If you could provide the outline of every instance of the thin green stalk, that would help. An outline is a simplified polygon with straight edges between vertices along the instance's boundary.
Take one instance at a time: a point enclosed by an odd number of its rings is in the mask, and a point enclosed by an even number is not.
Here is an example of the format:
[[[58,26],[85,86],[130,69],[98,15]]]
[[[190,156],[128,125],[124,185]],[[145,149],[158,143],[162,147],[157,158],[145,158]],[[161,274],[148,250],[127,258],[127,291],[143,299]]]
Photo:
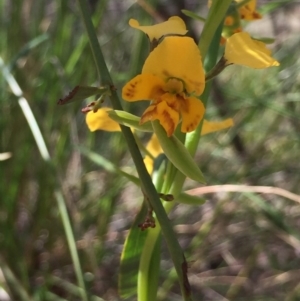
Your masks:
[[[151,279],[149,279],[149,267],[151,263],[151,259],[155,245],[155,243],[161,231],[160,227],[157,225],[156,227],[147,233],[147,237],[144,245],[140,260],[140,262],[138,274],[138,289],[137,293],[139,301],[140,301],[152,300],[148,298],[150,293],[148,290],[149,283],[151,282]]]
[[[9,70],[5,65],[1,57],[0,58],[0,67],[5,78],[14,95],[18,98],[18,102],[27,121],[29,125],[37,145],[40,153],[44,161],[50,161],[50,155],[47,148],[44,140],[36,120],[29,105],[27,101],[23,96],[22,90]]]
[[[84,301],[88,300],[87,294],[84,283],[83,276],[75,241],[65,203],[61,189],[59,187],[58,177],[44,139],[37,122],[31,109],[27,101],[23,96],[23,92],[13,76],[8,70],[0,56],[0,67],[5,78],[12,91],[18,98],[18,102],[26,118],[33,135],[42,158],[46,162],[46,166],[48,167],[51,174],[56,181],[56,189],[54,195],[56,199],[61,216],[64,228],[66,234],[71,255],[74,266],[78,284],[81,289],[81,296]]]
[[[213,0],[213,2],[210,9],[207,17],[204,26],[199,43],[199,47],[202,57],[203,61],[204,61],[212,40],[215,35],[215,33],[217,29],[223,20],[226,13],[232,0]]]
[[[143,251],[143,255],[140,260],[140,269],[138,281],[138,287],[142,287],[148,280],[147,275],[143,275],[149,271],[149,260],[152,256],[153,247],[147,247],[150,245],[154,246],[155,245],[160,233],[159,227],[157,226],[154,232],[148,235],[146,239],[145,244]],[[170,172],[166,175],[165,183],[172,183],[171,187],[167,191],[163,190],[162,192],[172,194],[175,198],[181,193],[184,182],[186,177],[181,172],[177,171],[174,179],[174,173]],[[207,56],[206,67],[209,71],[216,63],[218,55],[219,43],[222,30],[223,27],[221,21],[220,24],[216,31],[213,38],[210,46],[210,50]],[[198,145],[200,140],[202,123],[196,131],[191,134],[186,135],[186,145],[190,153],[194,156]],[[211,83],[205,86],[206,87],[201,99],[206,105],[208,98],[211,87]],[[172,210],[176,203],[174,202],[164,202],[164,207],[167,213],[168,213]],[[150,300],[146,298],[142,299],[142,298],[138,300]],[[163,188],[166,188],[166,185],[163,185]],[[168,164],[171,165],[170,161]]]
[[[0,267],[3,273],[3,275],[7,283],[8,283],[16,289],[15,291],[17,292],[20,298],[20,300],[25,301],[30,301],[32,300],[25,289],[15,276],[14,274],[9,267],[5,262],[3,258],[0,255]]]
[[[160,200],[156,190],[148,173],[145,166],[141,155],[131,131],[128,127],[121,126],[122,131],[137,170],[141,183],[143,191],[147,197],[156,215],[166,242],[177,273],[181,290],[184,300],[191,300],[191,294],[185,267],[186,263],[182,251],[175,234]],[[89,39],[99,77],[102,81],[102,84],[114,87],[103,56],[90,16],[86,0],[78,0],[78,3]],[[113,88],[111,98],[112,105],[115,110],[123,110],[117,94]]]
[[[76,243],[69,216],[67,210],[66,204],[62,193],[60,189],[57,189],[54,193],[57,203],[63,224],[66,235],[67,240],[71,255],[73,263],[77,277],[78,284],[80,288],[81,297],[86,301],[88,300],[87,292],[86,292],[84,280],[80,262],[77,250]]]

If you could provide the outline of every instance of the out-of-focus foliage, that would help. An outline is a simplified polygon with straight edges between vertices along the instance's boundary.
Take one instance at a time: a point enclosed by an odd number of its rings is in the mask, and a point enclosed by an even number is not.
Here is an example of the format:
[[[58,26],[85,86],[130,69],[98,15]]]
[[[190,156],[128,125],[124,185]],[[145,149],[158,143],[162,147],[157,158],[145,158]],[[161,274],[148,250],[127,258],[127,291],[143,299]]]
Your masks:
[[[0,300],[80,300],[80,294],[60,214],[54,197],[57,181],[61,184],[75,237],[88,297],[92,300],[118,300],[117,279],[120,253],[128,230],[140,208],[142,201],[136,187],[111,168],[110,162],[116,163],[130,173],[135,174],[132,162],[120,133],[111,134],[103,132],[90,133],[85,124],[85,116],[80,112],[83,102],[58,107],[56,102],[78,84],[94,86],[99,85],[93,59],[75,1],[5,1],[0,1],[0,56],[17,80],[37,120],[53,160],[53,166],[48,166],[41,158],[26,120],[15,98],[1,73],[0,80],[0,153],[11,152],[12,157],[0,163]],[[209,185],[229,183],[276,186],[300,194],[299,184],[299,134],[300,130],[299,55],[299,3],[271,1],[278,5],[260,21],[256,21],[248,28],[254,37],[274,36],[277,42],[272,45],[275,58],[281,62],[280,68],[258,71],[237,66],[228,68],[213,82],[213,90],[206,115],[209,120],[233,117],[236,125],[227,132],[221,132],[202,138],[196,157]],[[207,197],[207,203],[197,208],[179,204],[171,216],[188,261],[191,284],[196,300],[217,300],[221,295],[230,300],[296,300],[300,297],[299,286],[299,204],[273,194],[265,195],[220,193]],[[132,1],[90,1],[90,7],[101,45],[116,87],[120,91],[123,84],[141,71],[142,63],[149,50],[148,42],[142,34],[138,35],[128,25],[128,19],[134,18],[144,23],[158,22],[174,15],[181,15],[190,27],[189,36],[198,37],[202,26],[180,14],[180,9],[196,10],[205,17],[207,1],[140,1],[134,5]],[[180,292],[173,285],[172,265],[163,248],[162,275],[158,300],[175,300]],[[123,104],[129,111],[139,114],[145,110],[145,104]],[[263,12],[272,7],[266,1],[258,2]],[[192,189],[196,184],[190,180],[185,186]],[[93,156],[93,152],[101,154],[101,158]],[[51,171],[53,167],[56,171],[56,178]],[[83,147],[89,151],[82,152],[79,147]],[[149,134],[141,137],[147,141]]]

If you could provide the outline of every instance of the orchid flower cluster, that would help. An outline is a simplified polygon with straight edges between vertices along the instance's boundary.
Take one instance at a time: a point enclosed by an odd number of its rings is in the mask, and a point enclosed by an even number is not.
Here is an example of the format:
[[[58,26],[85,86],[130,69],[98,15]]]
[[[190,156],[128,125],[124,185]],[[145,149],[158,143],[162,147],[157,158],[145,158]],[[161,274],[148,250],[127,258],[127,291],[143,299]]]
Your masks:
[[[197,45],[192,38],[185,36],[187,30],[184,21],[177,15],[162,23],[150,26],[141,26],[137,20],[131,19],[128,25],[145,33],[151,42],[159,43],[149,55],[144,63],[141,73],[129,81],[122,89],[122,97],[125,101],[132,102],[148,100],[150,104],[140,118],[139,125],[158,120],[168,137],[172,136],[179,125],[181,132],[186,133],[194,131],[199,125],[205,116],[205,107],[201,99],[201,95],[204,91],[206,79],[205,73],[202,63],[201,54]],[[222,60],[223,67],[233,64],[246,66],[257,69],[266,68],[280,65],[271,55],[271,52],[263,42],[254,39],[246,32],[240,31],[228,37],[226,41],[224,53]],[[86,116],[86,121],[90,130],[121,131],[118,122],[113,120],[113,116],[109,116],[110,108],[101,108],[95,112],[91,110]],[[215,122],[204,120],[201,134],[206,134],[233,126],[233,119],[228,119],[223,121]],[[256,19],[261,17],[255,10],[254,1],[238,9],[242,19]],[[154,134],[146,147],[154,159],[164,151],[163,150]],[[151,174],[152,168],[146,155],[147,169]],[[224,24],[228,24],[228,19],[231,15],[226,17]]]
[[[232,127],[234,123],[231,118],[220,121],[209,121],[205,119],[207,95],[210,85],[209,81],[229,66],[234,64],[259,69],[279,66],[279,62],[272,57],[271,52],[262,41],[252,38],[241,26],[243,20],[255,20],[262,17],[256,10],[256,0],[236,0],[231,5],[229,0],[221,1],[213,1],[212,6],[216,10],[224,9],[217,22],[223,26],[216,36],[216,44],[222,51],[221,57],[217,63],[217,50],[212,69],[205,71],[203,61],[205,47],[198,46],[192,38],[186,36],[187,30],[185,23],[179,16],[174,16],[159,24],[151,25],[140,25],[138,21],[133,19],[129,21],[129,26],[142,32],[148,36],[152,49],[145,61],[140,74],[131,79],[123,86],[121,94],[124,101],[131,102],[148,101],[149,105],[139,117],[126,112],[105,107],[99,108],[104,97],[85,108],[87,125],[90,131],[101,130],[115,132],[120,131],[123,126],[129,127],[137,140],[136,131],[152,132],[152,136],[145,147],[139,147],[144,155],[145,173],[159,194],[158,203],[163,205],[163,213],[167,214],[177,202],[202,205],[202,199],[190,199],[181,190],[186,177],[199,182],[205,183],[201,170],[193,158],[199,142],[200,136]],[[121,295],[125,298],[129,297],[126,266],[130,265],[128,272],[132,276],[132,251],[139,259],[137,275],[137,287],[138,300],[155,300],[158,283],[149,279],[157,272],[159,264],[159,239],[161,228],[166,240],[173,240],[167,243],[175,266],[184,300],[190,300],[190,290],[187,275],[187,265],[179,246],[171,237],[170,228],[168,219],[159,219],[159,215],[143,190],[145,186],[141,181],[140,185],[144,195],[144,203],[148,209],[143,223],[139,224],[141,229],[154,228],[143,232],[145,236],[132,227],[125,243],[121,260],[121,270],[124,269],[119,280]],[[162,154],[168,159],[163,167],[154,168],[156,159]],[[206,22],[213,28],[215,20],[212,13]],[[67,98],[73,97],[74,91]],[[222,34],[221,47],[219,42]],[[91,88],[91,93],[97,94]],[[143,245],[139,249],[139,243]],[[216,27],[213,32],[217,32]]]

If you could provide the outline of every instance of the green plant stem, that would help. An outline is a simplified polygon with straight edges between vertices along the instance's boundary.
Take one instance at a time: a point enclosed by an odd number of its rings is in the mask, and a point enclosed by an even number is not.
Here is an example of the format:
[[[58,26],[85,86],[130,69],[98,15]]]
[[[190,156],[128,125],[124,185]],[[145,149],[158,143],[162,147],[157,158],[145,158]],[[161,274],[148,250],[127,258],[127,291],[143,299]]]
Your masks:
[[[153,252],[155,245],[155,243],[161,231],[160,227],[158,224],[155,228],[148,231],[146,240],[144,245],[140,260],[140,262],[138,274],[138,289],[137,293],[139,301],[152,300],[149,298],[149,294],[153,294],[154,293],[156,294],[156,292],[151,292],[150,293],[148,289],[149,283],[153,280],[149,279],[149,267],[151,263],[151,260]]]
[[[6,263],[4,259],[0,255],[0,267],[1,269],[6,282],[11,286],[16,288],[16,292],[18,293],[20,299],[18,300],[26,301],[30,301],[32,300],[25,289],[15,276],[11,269],[9,267]]]
[[[12,91],[18,98],[18,102],[27,121],[31,130],[42,158],[45,162],[51,176],[55,179],[56,183],[55,182],[56,188],[54,194],[58,205],[67,239],[69,248],[74,266],[78,284],[80,288],[82,300],[87,301],[88,299],[83,278],[82,271],[76,246],[76,243],[67,211],[65,202],[61,188],[58,180],[58,176],[54,165],[51,158],[44,139],[37,122],[31,109],[27,101],[23,96],[23,92],[13,76],[6,67],[1,57],[0,58],[0,67],[5,78]]]
[[[184,268],[185,262],[183,253],[170,223],[167,215],[158,196],[157,192],[147,171],[141,155],[131,131],[128,127],[121,126],[122,131],[137,170],[137,172],[141,181],[142,189],[149,201],[156,215],[158,222],[160,225],[178,276],[180,287],[184,300],[191,300],[191,294],[186,273]],[[108,85],[114,87],[103,56],[88,10],[88,8],[86,0],[78,0],[80,11],[86,28],[99,77],[104,85]],[[110,98],[114,109],[117,110],[123,110],[117,94],[113,88],[112,90],[112,94]]]
[[[228,65],[228,64],[226,65],[227,62],[223,55],[222,57],[216,65],[207,73],[206,72],[205,79],[206,83],[214,78],[222,72]]]
[[[217,29],[223,20],[226,13],[232,0],[213,0],[213,2],[210,9],[207,17],[204,26],[199,43],[199,48],[202,56],[203,62],[205,58],[208,50],[211,44],[211,42],[214,36]]]
[[[155,245],[160,233],[159,225],[156,226],[155,231],[148,233],[143,250],[142,256],[140,260],[140,269],[139,273],[138,282],[139,291],[141,291],[147,284],[150,267],[150,263],[149,258],[152,258],[152,253]],[[162,193],[169,193],[173,195],[175,199],[181,193],[183,185],[185,180],[185,175],[178,171],[176,173],[168,172],[166,178],[164,183]],[[222,24],[220,21],[220,24],[213,36],[210,47],[208,49],[210,50],[207,56],[206,65],[206,69],[211,70],[216,63],[218,55],[219,45],[220,38],[222,30]],[[195,154],[200,140],[202,123],[194,132],[186,135],[185,145],[193,157]],[[211,82],[206,87],[201,99],[204,103],[206,105],[211,87]],[[176,203],[177,202],[164,202],[164,207],[166,212],[168,213],[172,210]],[[168,161],[168,171],[172,169],[171,163]],[[146,295],[144,299],[138,299],[143,301],[148,300]],[[180,139],[182,142],[185,138],[181,135]],[[170,188],[168,184],[172,184]]]

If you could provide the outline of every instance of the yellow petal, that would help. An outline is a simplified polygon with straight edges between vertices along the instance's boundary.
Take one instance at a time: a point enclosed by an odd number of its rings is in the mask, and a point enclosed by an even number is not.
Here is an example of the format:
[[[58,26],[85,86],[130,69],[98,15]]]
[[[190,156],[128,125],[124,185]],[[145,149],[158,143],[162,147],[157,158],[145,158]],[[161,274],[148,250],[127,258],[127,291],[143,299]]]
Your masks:
[[[196,128],[204,116],[205,108],[202,102],[197,98],[193,97],[189,97],[182,102],[181,109],[182,122],[181,131],[187,133],[185,132],[190,132],[196,129]]]
[[[154,133],[151,137],[151,138],[146,146],[146,148],[154,158],[159,157],[157,156],[163,153],[163,151],[156,136]],[[144,159],[144,162],[146,166],[146,168],[149,174],[151,174],[153,170],[153,167],[154,161],[150,156],[146,155]]]
[[[148,121],[159,120],[160,123],[165,130],[168,136],[171,136],[175,130],[179,121],[179,113],[171,107],[170,107],[166,101],[162,101],[158,103],[151,105],[146,109],[141,118],[140,123],[142,124]]]
[[[217,122],[213,122],[205,120],[203,122],[201,134],[201,136],[214,132],[222,130],[233,126],[234,124],[233,120],[230,118],[229,118],[222,121]]]
[[[121,131],[119,124],[108,116],[107,111],[112,110],[109,108],[101,108],[96,112],[91,111],[86,114],[86,122],[89,129],[91,131],[101,130],[114,132],[117,131]]]
[[[153,157],[156,158],[158,155],[163,153],[163,151],[160,144],[159,143],[157,136],[154,134],[153,134],[150,139],[146,146],[146,148]]]
[[[205,86],[205,77],[201,59],[200,51],[192,38],[186,37],[165,37],[163,41],[150,53],[143,67],[142,74],[152,74],[166,81],[168,78],[173,77],[180,79],[184,82],[186,90],[190,93],[195,93],[195,95],[201,95]]]
[[[273,66],[279,66],[279,62],[271,57],[271,51],[265,47],[267,46],[263,42],[257,41],[252,39],[249,34],[245,32],[240,32],[242,33],[237,33],[228,38],[225,48],[225,58],[229,64],[235,64],[242,65],[257,69],[265,68]]]
[[[239,8],[239,12],[241,19],[242,19],[250,21],[252,20],[261,19],[262,17],[256,10],[256,0],[250,0],[248,3]],[[244,0],[242,0],[237,0],[237,2],[240,2]]]
[[[154,39],[158,40],[163,36],[169,34],[185,35],[187,33],[186,26],[184,22],[181,18],[177,16],[173,16],[168,19],[168,21],[162,22],[162,23],[150,26],[140,26],[138,21],[134,19],[130,19],[128,24],[132,27],[140,30],[147,34],[151,42]]]
[[[149,174],[151,175],[153,171],[153,167],[154,161],[150,156],[146,155],[144,159],[144,163]]]
[[[127,101],[134,102],[132,101],[147,100],[151,100],[155,98],[159,95],[163,93],[163,88],[165,84],[163,80],[151,74],[142,74],[138,75],[132,79],[123,87],[122,92],[122,98]]]

